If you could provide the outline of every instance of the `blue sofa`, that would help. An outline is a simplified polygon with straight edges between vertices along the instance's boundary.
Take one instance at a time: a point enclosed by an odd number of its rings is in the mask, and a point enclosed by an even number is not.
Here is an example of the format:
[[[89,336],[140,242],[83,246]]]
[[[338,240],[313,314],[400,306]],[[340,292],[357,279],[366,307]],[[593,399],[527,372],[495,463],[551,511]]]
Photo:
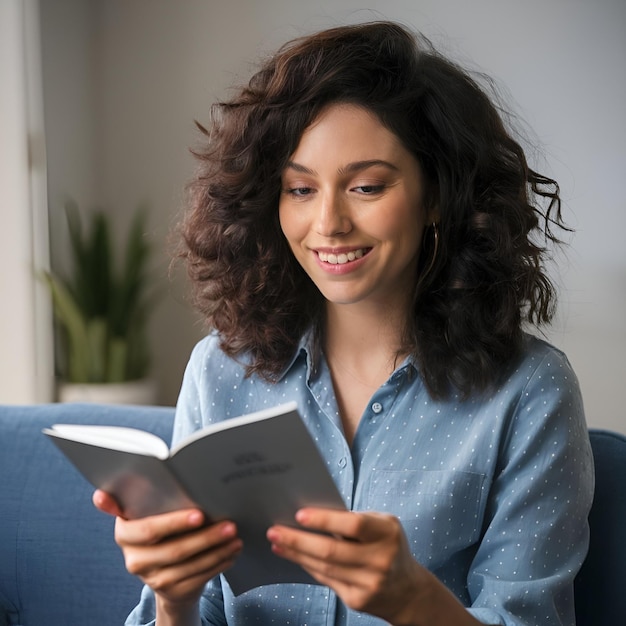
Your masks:
[[[139,598],[141,583],[126,572],[120,552],[113,539],[113,520],[95,509],[91,503],[92,488],[40,431],[58,422],[127,425],[151,431],[170,442],[174,409],[161,407],[113,406],[86,404],[51,404],[21,407],[0,405],[0,626],[120,626]],[[596,466],[597,488],[590,519],[591,531],[590,553],[576,581],[577,626],[615,626],[626,623],[626,436],[604,431],[591,431]]]
[[[55,423],[85,423],[132,426],[153,432],[169,442],[171,437],[174,409],[163,407],[105,406],[90,404],[52,404],[29,406],[0,406],[0,626],[120,626],[139,599],[141,582],[126,572],[121,553],[113,538],[113,519],[95,509],[91,503],[92,488],[41,431]]]

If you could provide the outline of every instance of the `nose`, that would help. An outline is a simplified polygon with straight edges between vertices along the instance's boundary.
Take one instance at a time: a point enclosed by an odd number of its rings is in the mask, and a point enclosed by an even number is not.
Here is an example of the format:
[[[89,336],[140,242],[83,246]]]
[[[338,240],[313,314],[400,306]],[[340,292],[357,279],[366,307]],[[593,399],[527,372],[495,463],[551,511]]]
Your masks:
[[[315,223],[315,229],[318,234],[328,237],[347,234],[352,230],[352,224],[347,203],[338,195],[331,192],[320,194],[320,198]]]

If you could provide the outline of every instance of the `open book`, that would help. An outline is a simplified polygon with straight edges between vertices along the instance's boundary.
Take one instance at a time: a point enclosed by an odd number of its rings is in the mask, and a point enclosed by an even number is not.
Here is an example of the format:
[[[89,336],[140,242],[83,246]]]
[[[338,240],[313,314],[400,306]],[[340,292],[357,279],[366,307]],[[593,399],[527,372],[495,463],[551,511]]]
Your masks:
[[[276,583],[315,583],[302,568],[273,554],[265,533],[274,522],[295,526],[294,515],[303,505],[345,509],[345,505],[318,449],[301,418],[294,403],[220,422],[198,431],[172,449],[156,435],[140,430],[122,427],[58,424],[44,431],[87,479],[95,486],[113,495],[129,519],[195,506],[203,510],[210,520],[230,519],[236,523],[244,547],[234,566],[224,574],[235,595],[257,586]]]

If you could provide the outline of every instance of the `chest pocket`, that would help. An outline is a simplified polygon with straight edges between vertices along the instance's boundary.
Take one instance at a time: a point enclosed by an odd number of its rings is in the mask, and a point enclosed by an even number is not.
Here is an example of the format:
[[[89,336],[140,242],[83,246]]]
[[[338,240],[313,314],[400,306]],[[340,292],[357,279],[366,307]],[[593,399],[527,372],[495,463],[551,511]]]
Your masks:
[[[483,474],[459,471],[400,470],[376,469],[370,473],[366,499],[366,508],[395,515],[402,523],[413,554],[417,560],[431,567],[448,559],[454,554],[471,546],[479,540],[486,497],[485,478]]]

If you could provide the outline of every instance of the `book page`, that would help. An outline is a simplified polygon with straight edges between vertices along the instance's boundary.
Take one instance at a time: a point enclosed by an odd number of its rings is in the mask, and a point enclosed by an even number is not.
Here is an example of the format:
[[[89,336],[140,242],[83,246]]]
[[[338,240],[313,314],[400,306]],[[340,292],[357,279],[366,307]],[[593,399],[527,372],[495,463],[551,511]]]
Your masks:
[[[256,422],[260,422],[291,412],[297,412],[297,402],[289,402],[284,404],[236,417],[213,423],[191,434],[186,438],[179,442],[171,451],[171,456],[174,456],[179,450],[208,435],[235,428]]]
[[[126,427],[73,424],[54,424],[51,429],[43,429],[46,434],[82,442],[90,445],[138,454],[150,455],[165,460],[169,455],[169,449],[166,443],[159,437],[149,432]]]

